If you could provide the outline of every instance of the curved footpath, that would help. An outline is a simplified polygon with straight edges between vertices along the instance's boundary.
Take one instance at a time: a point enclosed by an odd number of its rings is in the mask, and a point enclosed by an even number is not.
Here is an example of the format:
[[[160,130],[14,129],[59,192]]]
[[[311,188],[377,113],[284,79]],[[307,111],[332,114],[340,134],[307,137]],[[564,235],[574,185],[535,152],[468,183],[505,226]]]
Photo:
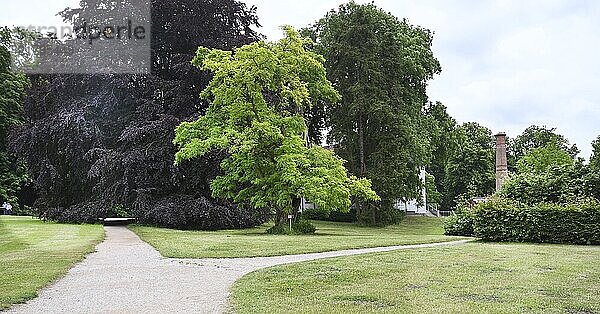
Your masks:
[[[125,227],[105,227],[106,240],[97,246],[97,251],[71,269],[66,276],[46,288],[41,290],[38,297],[24,304],[14,306],[7,313],[169,313],[178,312],[201,313],[221,313],[226,311],[227,303],[233,283],[244,275],[255,270],[277,265],[326,258],[387,251],[463,244],[472,240],[416,245],[396,246],[270,257],[219,259],[171,259],[162,257],[160,253]]]

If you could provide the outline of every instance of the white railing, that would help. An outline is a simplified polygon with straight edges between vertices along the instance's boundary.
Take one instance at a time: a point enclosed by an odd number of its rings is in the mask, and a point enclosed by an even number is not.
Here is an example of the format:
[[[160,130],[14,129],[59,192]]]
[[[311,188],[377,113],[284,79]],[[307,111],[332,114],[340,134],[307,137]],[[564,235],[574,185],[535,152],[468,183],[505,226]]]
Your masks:
[[[437,217],[447,217],[451,215],[452,215],[453,211],[448,211],[440,210],[439,208],[439,204],[431,203],[429,204],[427,204],[427,210],[431,213]]]

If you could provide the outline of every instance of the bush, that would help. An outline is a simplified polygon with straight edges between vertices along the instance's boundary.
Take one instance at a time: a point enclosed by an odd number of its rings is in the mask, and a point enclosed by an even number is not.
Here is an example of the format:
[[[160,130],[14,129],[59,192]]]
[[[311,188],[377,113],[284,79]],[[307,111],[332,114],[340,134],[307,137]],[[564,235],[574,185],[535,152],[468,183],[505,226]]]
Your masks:
[[[302,217],[301,217],[295,221],[292,225],[292,229],[295,233],[300,234],[314,234],[316,230],[316,227],[308,220]]]
[[[204,197],[195,198],[187,195],[178,195],[164,198],[157,201],[147,201],[138,203],[133,213],[138,218],[141,223],[151,225],[177,229],[200,230],[238,229],[256,226],[266,222],[269,216],[267,210],[256,210],[239,206],[225,202],[221,202],[214,200],[210,200]]]
[[[307,219],[301,216],[292,224],[292,228],[290,231],[289,227],[280,225],[276,225],[268,229],[267,232],[269,234],[287,234],[291,235],[306,234],[314,234],[317,228]]]
[[[330,214],[328,211],[318,208],[315,208],[311,209],[305,209],[302,215],[308,219],[314,220],[329,221],[329,218]]]
[[[97,202],[89,202],[87,203],[81,203],[67,208],[55,207],[45,208],[38,213],[38,216],[43,219],[47,219],[61,223],[98,223],[100,218],[105,218],[111,216],[112,211],[109,207]]]
[[[450,216],[445,220],[444,224],[445,234],[451,236],[474,236],[473,225],[473,213],[471,209],[465,208],[460,208],[455,211],[455,213]]]
[[[23,206],[14,206],[13,208],[13,212],[12,214],[16,216],[35,216],[35,212],[32,207],[25,205],[21,205]]]
[[[313,209],[306,209],[302,215],[307,219],[314,220],[328,221],[339,222],[353,222],[357,221],[355,208],[351,208],[349,212],[344,212],[337,210],[329,212],[318,208]]]
[[[503,199],[495,199],[478,205],[474,208],[473,225],[475,235],[483,240],[490,241],[526,242],[545,243],[600,244],[600,203],[595,200],[587,200],[565,205],[544,203],[533,205],[525,205]]]
[[[285,226],[279,225],[274,225],[274,226],[266,230],[267,234],[277,235],[286,234],[290,234],[290,230]]]
[[[358,222],[364,225],[375,226],[382,226],[394,225],[400,223],[404,219],[406,214],[405,212],[394,207],[394,203],[387,201],[382,201],[374,205],[373,203],[363,204],[363,206],[357,214],[357,218]],[[361,205],[357,205],[358,208]]]
[[[62,223],[98,223],[100,218],[115,217],[136,217],[140,223],[160,227],[189,230],[205,230],[238,229],[256,226],[262,224],[268,220],[269,214],[267,210],[256,210],[246,208],[225,202],[221,202],[203,197],[196,198],[188,195],[177,195],[156,199],[147,195],[139,198],[131,210],[121,205],[112,206],[101,202],[91,202],[78,204],[68,208],[54,207],[45,208],[37,213],[40,218],[46,219]]]

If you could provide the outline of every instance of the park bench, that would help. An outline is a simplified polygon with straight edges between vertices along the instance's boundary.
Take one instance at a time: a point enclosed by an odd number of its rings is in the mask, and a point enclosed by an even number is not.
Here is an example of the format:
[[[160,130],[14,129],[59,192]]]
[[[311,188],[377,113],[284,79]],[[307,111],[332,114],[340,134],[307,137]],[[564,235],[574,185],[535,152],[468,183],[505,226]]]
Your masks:
[[[117,226],[128,225],[136,222],[137,218],[100,218],[100,220],[104,226]]]

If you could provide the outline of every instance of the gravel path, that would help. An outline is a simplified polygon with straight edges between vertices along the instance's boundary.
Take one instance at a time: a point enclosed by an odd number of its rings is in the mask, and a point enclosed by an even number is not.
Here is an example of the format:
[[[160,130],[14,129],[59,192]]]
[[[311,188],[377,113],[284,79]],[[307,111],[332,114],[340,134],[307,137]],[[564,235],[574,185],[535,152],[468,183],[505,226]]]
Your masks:
[[[105,227],[106,240],[97,246],[97,250],[69,271],[67,275],[39,293],[39,297],[24,304],[13,307],[8,313],[181,313],[221,313],[226,310],[229,291],[234,282],[246,274],[258,269],[276,265],[333,257],[406,249],[464,244],[470,240],[442,243],[374,248],[272,257],[221,259],[170,259],[162,257],[158,252],[125,227]]]

